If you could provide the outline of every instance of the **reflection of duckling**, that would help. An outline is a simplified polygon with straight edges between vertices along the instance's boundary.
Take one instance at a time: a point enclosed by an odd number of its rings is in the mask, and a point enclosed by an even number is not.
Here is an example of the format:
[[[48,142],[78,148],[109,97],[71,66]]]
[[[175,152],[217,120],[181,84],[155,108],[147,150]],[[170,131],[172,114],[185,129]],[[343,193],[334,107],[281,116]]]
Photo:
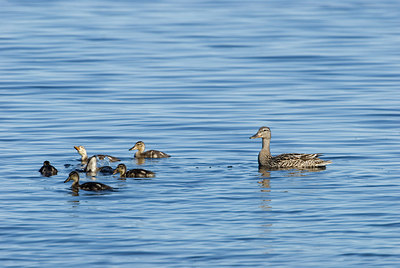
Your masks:
[[[125,164],[119,164],[115,170],[114,170],[113,174],[120,173],[120,178],[148,178],[155,177],[155,173],[151,171],[143,169],[135,169],[127,170]]]
[[[262,138],[262,148],[258,156],[258,162],[260,168],[274,169],[285,168],[296,168],[300,169],[309,168],[324,168],[328,164],[333,163],[330,161],[326,161],[319,158],[320,154],[303,154],[295,153],[283,154],[275,156],[272,156],[270,152],[270,147],[271,133],[270,128],[266,127],[261,127],[256,134],[250,137],[249,139]]]
[[[150,150],[145,152],[145,145],[142,141],[138,141],[133,147],[128,150],[139,150],[135,153],[135,157],[138,158],[166,158],[171,156],[167,154],[156,150]]]
[[[74,147],[81,156],[81,162],[83,163],[87,163],[88,159],[87,153],[85,147],[81,145],[79,146],[74,146]],[[117,158],[109,155],[105,155],[99,154],[100,155],[95,155],[101,160],[102,160],[106,158],[111,162],[121,161]]]
[[[57,170],[54,166],[51,165],[49,161],[44,161],[43,166],[41,167],[39,171],[43,176],[48,177],[52,176],[53,175],[57,175],[58,171]]]
[[[98,172],[102,173],[103,174],[110,175],[112,174],[114,170],[109,166],[97,167],[97,160],[96,156],[91,156],[93,157],[90,157],[87,164],[84,169],[84,171],[92,175],[94,175]]]
[[[77,191],[80,189],[88,191],[96,191],[109,190],[113,190],[113,188],[109,186],[102,183],[96,182],[88,182],[81,184],[79,184],[79,176],[78,172],[74,171],[72,171],[69,175],[69,177],[63,182],[65,183],[71,180],[73,180],[72,186],[72,190]]]

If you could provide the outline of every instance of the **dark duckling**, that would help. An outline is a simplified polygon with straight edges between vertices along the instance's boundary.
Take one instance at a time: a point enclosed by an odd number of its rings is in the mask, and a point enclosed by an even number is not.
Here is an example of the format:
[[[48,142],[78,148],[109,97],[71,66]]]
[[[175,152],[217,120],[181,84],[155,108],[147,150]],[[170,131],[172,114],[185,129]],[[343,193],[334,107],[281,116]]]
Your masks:
[[[77,191],[80,189],[87,191],[98,191],[109,190],[113,190],[113,188],[109,186],[102,183],[96,182],[88,182],[81,184],[79,184],[79,178],[80,180],[79,173],[75,171],[72,171],[69,175],[69,177],[63,182],[65,183],[72,180],[73,181],[72,186],[71,185],[73,191]]]
[[[51,165],[49,161],[44,161],[43,166],[40,168],[39,172],[43,175],[41,176],[49,177],[53,175],[57,175],[58,171],[55,167]]]
[[[310,168],[325,168],[326,165],[332,163],[332,161],[328,161],[317,158],[322,154],[312,154],[290,153],[283,154],[275,156],[272,156],[270,152],[270,148],[271,132],[269,127],[261,127],[256,134],[250,137],[249,139],[262,138],[262,148],[258,155],[258,159],[259,167],[262,168],[272,169],[289,168],[305,169]]]
[[[88,162],[88,156],[86,150],[84,146],[80,145],[81,146],[74,146],[74,147],[81,156],[81,162],[85,164],[86,163]],[[119,158],[108,155],[98,154],[100,155],[94,155],[101,160],[103,160],[106,158],[111,162],[116,162],[121,160]]]
[[[120,173],[120,178],[150,178],[155,177],[155,173],[151,171],[143,169],[135,169],[127,170],[126,165],[124,164],[119,164],[115,170],[114,170],[113,174]]]
[[[153,150],[145,151],[145,146],[144,142],[140,141],[138,141],[133,147],[128,150],[139,150],[135,153],[135,157],[138,158],[166,158],[171,156],[161,151]]]

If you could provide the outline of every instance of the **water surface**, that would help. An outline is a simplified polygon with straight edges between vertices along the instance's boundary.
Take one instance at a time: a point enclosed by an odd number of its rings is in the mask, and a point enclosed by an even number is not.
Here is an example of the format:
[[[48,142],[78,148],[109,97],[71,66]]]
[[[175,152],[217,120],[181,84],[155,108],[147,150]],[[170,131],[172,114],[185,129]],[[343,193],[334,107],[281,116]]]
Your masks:
[[[3,267],[70,267],[77,264],[95,267],[278,267],[395,267],[400,261],[399,211],[400,101],[398,96],[400,77],[399,28],[400,4],[396,1],[338,1],[334,3],[278,1],[151,1],[87,1],[1,1],[0,22],[0,92],[1,188],[0,259]],[[96,180],[117,188],[115,192],[99,193],[81,192],[76,196],[64,182],[70,171],[80,167],[74,145],[84,145],[90,154],[107,153],[121,158],[128,168],[145,168],[156,172],[156,178],[147,180],[118,180],[117,176],[98,175]],[[256,163],[261,141],[247,139],[265,124],[272,129],[271,153],[322,153],[334,163],[321,172],[277,171],[260,174]],[[173,156],[167,159],[149,160],[139,165],[129,150],[137,140],[143,140],[149,149],[159,149]],[[59,169],[58,175],[46,179],[37,172],[46,159]],[[82,181],[92,181],[82,173]]]

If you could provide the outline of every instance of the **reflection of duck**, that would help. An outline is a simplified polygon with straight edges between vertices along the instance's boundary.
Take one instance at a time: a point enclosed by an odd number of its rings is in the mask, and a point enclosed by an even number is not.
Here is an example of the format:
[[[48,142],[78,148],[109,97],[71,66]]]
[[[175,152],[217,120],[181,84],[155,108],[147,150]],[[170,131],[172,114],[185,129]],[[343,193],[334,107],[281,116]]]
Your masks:
[[[151,171],[143,169],[135,169],[127,170],[126,165],[124,164],[119,164],[115,170],[114,170],[113,174],[120,173],[120,178],[150,178],[155,177],[155,173]]]
[[[114,170],[109,166],[97,167],[97,160],[96,156],[93,156],[89,158],[89,159],[86,166],[85,165],[84,171],[92,175],[94,175],[98,172],[102,173],[103,174],[111,175],[112,174]]]
[[[128,150],[139,150],[135,153],[135,157],[138,158],[166,158],[171,156],[167,154],[156,150],[153,150],[145,151],[145,146],[144,142],[140,141],[138,141],[133,147]]]
[[[109,186],[102,183],[96,182],[88,182],[81,184],[79,184],[79,176],[78,172],[74,171],[72,171],[69,175],[69,177],[63,182],[65,183],[72,180],[73,181],[72,186],[71,185],[73,191],[77,191],[80,189],[88,191],[96,191],[109,190],[113,190],[113,188]]]
[[[83,163],[87,163],[88,159],[88,156],[86,150],[84,146],[80,145],[81,146],[74,146],[74,147],[81,156],[81,162]],[[109,155],[104,155],[100,154],[98,155],[94,155],[96,156],[101,160],[105,159],[106,158],[111,162],[116,162],[121,160],[117,158]]]
[[[43,166],[41,167],[39,171],[43,176],[48,177],[52,176],[53,175],[57,175],[58,171],[57,170],[54,166],[51,165],[49,161],[44,161]]]
[[[275,156],[271,156],[270,150],[270,146],[271,134],[270,128],[266,127],[261,127],[256,134],[250,137],[249,139],[262,138],[262,148],[258,156],[258,162],[260,168],[269,169],[292,168],[302,169],[307,168],[324,168],[328,164],[333,163],[330,161],[326,161],[319,158],[320,154],[303,154],[295,153],[283,154]]]

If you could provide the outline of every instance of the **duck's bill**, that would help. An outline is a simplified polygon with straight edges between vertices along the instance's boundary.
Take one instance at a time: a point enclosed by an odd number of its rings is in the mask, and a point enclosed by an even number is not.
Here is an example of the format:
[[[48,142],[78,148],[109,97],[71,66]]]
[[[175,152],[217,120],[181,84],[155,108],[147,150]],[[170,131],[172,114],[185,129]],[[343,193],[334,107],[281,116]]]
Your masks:
[[[63,182],[65,183],[71,180],[71,177],[69,177]]]
[[[249,139],[261,138],[260,137],[257,132],[256,134],[250,137]]]
[[[118,169],[115,169],[112,174],[113,175],[117,174],[118,173]]]
[[[136,146],[135,146],[131,148],[130,147],[129,151],[137,149],[136,148]]]
[[[79,150],[78,146],[74,146],[75,149],[78,150]]]

